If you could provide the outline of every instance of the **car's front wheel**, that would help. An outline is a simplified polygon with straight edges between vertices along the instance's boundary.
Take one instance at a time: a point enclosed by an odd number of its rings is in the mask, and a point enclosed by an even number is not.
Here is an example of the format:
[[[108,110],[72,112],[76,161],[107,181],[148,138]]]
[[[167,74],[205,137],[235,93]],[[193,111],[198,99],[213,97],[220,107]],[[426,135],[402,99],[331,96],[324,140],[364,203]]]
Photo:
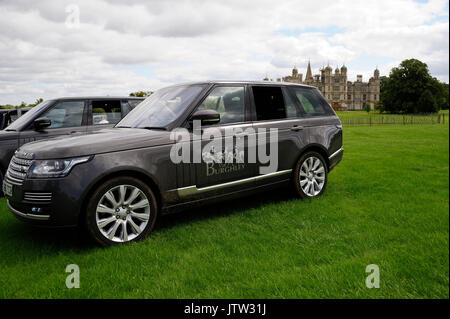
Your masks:
[[[323,193],[326,187],[327,183],[328,171],[326,163],[323,157],[318,152],[311,151],[302,155],[298,161],[294,173],[294,183],[297,194],[302,198],[311,198],[319,196]]]
[[[88,231],[93,238],[102,245],[106,246],[136,241],[146,238],[153,229],[157,215],[157,205],[156,198],[150,187],[138,179],[130,177],[117,177],[106,182],[99,187],[91,196],[87,206],[86,223]]]

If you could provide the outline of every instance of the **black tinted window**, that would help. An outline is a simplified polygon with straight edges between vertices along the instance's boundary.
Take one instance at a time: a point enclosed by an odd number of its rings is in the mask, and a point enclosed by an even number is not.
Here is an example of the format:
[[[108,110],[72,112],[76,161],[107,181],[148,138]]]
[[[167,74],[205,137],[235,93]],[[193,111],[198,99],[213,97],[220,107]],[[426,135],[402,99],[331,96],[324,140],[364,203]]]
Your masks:
[[[315,89],[306,88],[302,88],[291,88],[300,103],[303,110],[306,114],[314,116],[328,115],[333,114],[329,106],[326,102]]]
[[[260,87],[256,86],[252,87],[256,110],[257,118],[258,121],[265,120],[279,119],[283,119],[288,117],[292,117],[294,110],[294,114],[296,109],[292,110],[292,107],[296,108],[291,102],[288,111],[285,104],[281,87],[270,87],[262,86]]]

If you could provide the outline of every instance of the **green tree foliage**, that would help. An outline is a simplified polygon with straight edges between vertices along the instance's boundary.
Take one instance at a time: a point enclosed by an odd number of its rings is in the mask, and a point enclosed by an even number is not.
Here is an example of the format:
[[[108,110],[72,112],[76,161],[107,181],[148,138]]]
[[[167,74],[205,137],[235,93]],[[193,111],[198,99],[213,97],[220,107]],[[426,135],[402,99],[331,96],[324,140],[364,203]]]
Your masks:
[[[149,96],[154,92],[150,91],[136,91],[138,92],[133,92],[129,94],[129,96],[136,97],[147,97]]]
[[[418,109],[425,113],[434,113],[438,111],[438,105],[435,98],[434,97],[430,90],[426,89],[421,95],[417,103]]]
[[[365,102],[363,109],[368,113],[371,111],[370,103],[369,102]]]
[[[404,60],[398,67],[393,68],[390,73],[389,77],[382,77],[380,87],[380,102],[378,106],[382,112],[395,113],[423,113],[436,112],[440,109],[448,107],[448,97],[445,100],[445,91],[448,95],[448,85],[439,81],[430,75],[426,64],[416,59]]]
[[[0,109],[7,109],[20,108],[29,107],[33,107],[42,102],[43,102],[43,99],[41,98],[37,98],[39,99],[36,99],[35,103],[29,104],[25,103],[27,102],[22,101],[20,105],[14,105],[8,104],[4,105],[0,105]]]

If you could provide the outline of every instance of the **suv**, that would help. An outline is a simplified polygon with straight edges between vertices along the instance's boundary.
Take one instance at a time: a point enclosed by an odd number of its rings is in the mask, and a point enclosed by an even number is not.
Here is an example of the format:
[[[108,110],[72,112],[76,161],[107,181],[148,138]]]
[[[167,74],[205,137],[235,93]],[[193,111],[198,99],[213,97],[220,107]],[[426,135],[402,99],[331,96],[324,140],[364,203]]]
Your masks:
[[[12,123],[13,122],[18,118],[20,117],[30,110],[32,108],[23,107],[25,108],[5,109],[0,109],[0,130],[2,130]]]
[[[15,150],[19,147],[28,142],[62,136],[69,136],[75,134],[86,134],[107,127],[112,127],[117,123],[138,104],[145,98],[125,97],[72,97],[70,98],[62,98],[44,101],[30,110],[26,109],[27,113],[20,117],[0,132],[0,183],[2,182],[4,174],[13,155]],[[11,110],[7,113],[1,115],[5,121],[19,115],[16,110]],[[13,114],[9,112],[16,112]]]
[[[144,239],[152,230],[158,215],[176,211],[191,205],[238,197],[248,193],[291,184],[300,198],[310,198],[320,196],[326,188],[328,174],[341,160],[343,155],[341,122],[332,109],[316,88],[297,84],[262,82],[230,82],[217,81],[183,84],[160,89],[144,101],[113,128],[93,135],[76,136],[60,141],[44,141],[29,143],[17,150],[8,169],[3,186],[11,212],[20,219],[40,225],[57,226],[85,226],[92,237],[104,246]]]

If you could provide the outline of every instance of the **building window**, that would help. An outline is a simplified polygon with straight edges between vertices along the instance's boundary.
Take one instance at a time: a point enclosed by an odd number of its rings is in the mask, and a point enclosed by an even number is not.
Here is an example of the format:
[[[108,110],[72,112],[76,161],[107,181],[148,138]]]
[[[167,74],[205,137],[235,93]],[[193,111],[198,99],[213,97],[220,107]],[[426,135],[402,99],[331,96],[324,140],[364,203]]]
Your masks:
[[[351,95],[348,95],[347,98],[349,100],[351,100]]]

